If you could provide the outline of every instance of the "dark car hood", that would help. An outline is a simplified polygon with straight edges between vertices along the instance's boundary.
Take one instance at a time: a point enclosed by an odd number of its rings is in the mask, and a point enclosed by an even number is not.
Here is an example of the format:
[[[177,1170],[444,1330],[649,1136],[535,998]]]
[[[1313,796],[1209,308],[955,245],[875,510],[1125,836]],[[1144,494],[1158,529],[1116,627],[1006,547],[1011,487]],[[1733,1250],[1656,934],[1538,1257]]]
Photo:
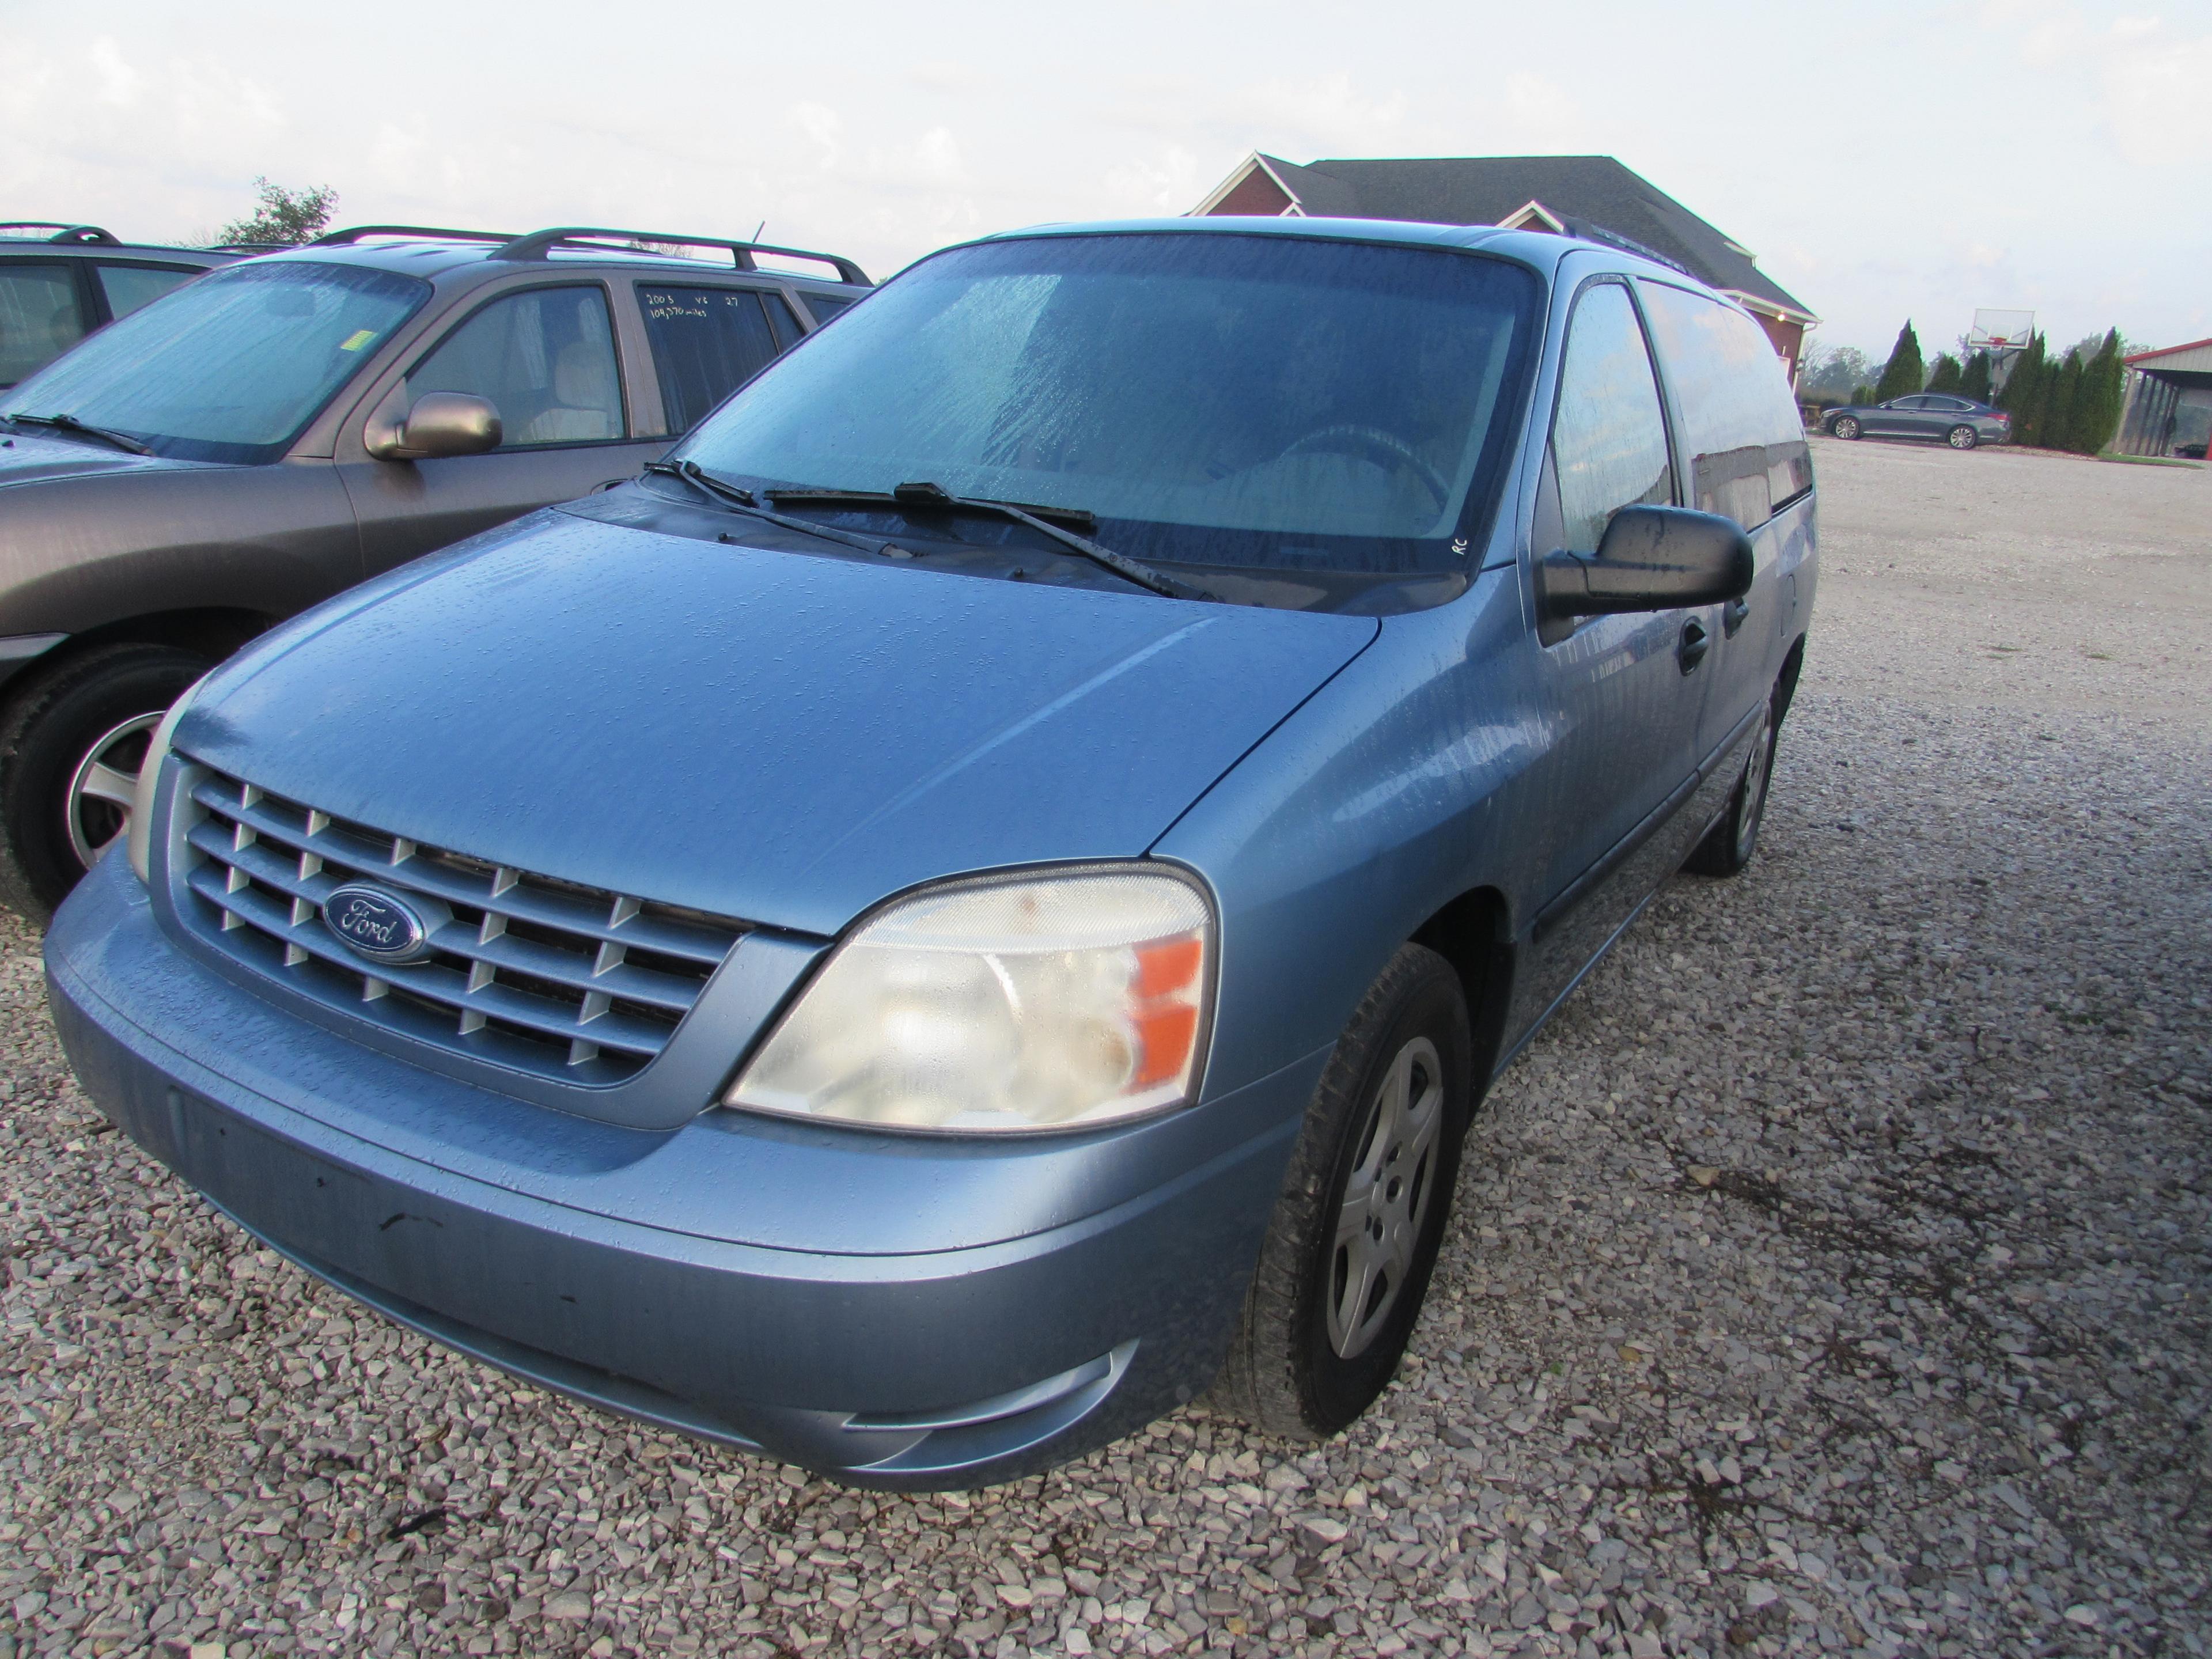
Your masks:
[[[132,454],[95,439],[51,435],[36,428],[0,425],[0,488],[58,478],[126,472],[165,471],[201,468],[207,464]]]
[[[179,747],[279,795],[420,842],[598,887],[807,932],[830,934],[883,896],[935,876],[1021,863],[1139,855],[1216,779],[1378,633],[1374,619],[1194,603],[760,550],[545,514],[387,580],[373,599],[345,595],[236,659],[179,723]]]

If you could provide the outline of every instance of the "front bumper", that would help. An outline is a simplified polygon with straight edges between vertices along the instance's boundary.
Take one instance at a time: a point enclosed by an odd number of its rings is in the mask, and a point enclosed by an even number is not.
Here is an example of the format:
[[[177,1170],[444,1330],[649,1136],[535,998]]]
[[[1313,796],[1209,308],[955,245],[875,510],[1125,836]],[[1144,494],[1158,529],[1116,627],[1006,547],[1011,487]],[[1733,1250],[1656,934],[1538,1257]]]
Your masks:
[[[1201,1162],[1188,1135],[1156,1137],[1162,1150],[1182,1149],[1135,1197],[1124,1191],[1134,1129],[1006,1149],[706,1115],[672,1132],[621,1128],[515,1102],[347,1041],[218,975],[168,940],[123,860],[106,860],[63,908],[46,943],[50,997],[65,1048],[93,1099],[122,1129],[268,1244],[362,1301],[491,1364],[612,1409],[872,1486],[978,1486],[1030,1474],[1126,1432],[1203,1389],[1218,1368],[1298,1123],[1327,1051],[1194,1111],[1237,1132]],[[744,1189],[746,1166],[792,1154],[805,1140],[827,1238],[845,1231],[854,1248],[798,1249],[748,1241],[743,1204],[715,1216],[712,1194]],[[1085,1189],[1085,1169],[1113,1164],[1104,1208],[981,1244],[973,1213],[929,1215],[933,1195],[976,1191],[976,1159],[999,1156],[1009,1185],[1054,1184],[1062,1200]],[[896,1211],[895,1249],[864,1253]],[[679,1202],[655,1202],[672,1170],[690,1190]],[[1069,1209],[1030,1195],[1010,1213]],[[449,1126],[446,1152],[421,1129],[425,1120]],[[929,1249],[932,1231],[961,1244]]]

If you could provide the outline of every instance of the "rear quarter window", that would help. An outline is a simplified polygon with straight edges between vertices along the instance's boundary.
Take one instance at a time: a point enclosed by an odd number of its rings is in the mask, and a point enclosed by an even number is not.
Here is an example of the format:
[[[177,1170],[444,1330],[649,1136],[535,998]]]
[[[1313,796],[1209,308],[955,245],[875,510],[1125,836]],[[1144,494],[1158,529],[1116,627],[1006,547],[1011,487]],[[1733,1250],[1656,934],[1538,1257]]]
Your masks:
[[[1692,501],[1702,510],[1729,516],[1748,530],[1764,523],[1774,511],[1811,489],[1812,471],[1803,427],[1779,357],[1760,327],[1743,313],[1711,298],[1660,283],[1638,282],[1662,365],[1679,408],[1681,447],[1692,481]]]

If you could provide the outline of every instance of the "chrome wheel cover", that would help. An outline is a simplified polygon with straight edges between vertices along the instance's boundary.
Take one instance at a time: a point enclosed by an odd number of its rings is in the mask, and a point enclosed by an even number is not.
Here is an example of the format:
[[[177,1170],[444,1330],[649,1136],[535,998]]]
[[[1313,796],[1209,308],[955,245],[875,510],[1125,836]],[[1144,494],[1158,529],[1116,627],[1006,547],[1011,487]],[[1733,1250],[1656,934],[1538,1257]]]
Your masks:
[[[1337,1356],[1350,1360],[1369,1347],[1382,1331],[1411,1273],[1431,1192],[1443,1121],[1445,1081],[1437,1050],[1426,1037],[1416,1037],[1401,1048],[1389,1065],[1361,1132],[1361,1140],[1340,1201],[1324,1291],[1328,1337]]]
[[[1744,772],[1742,804],[1735,824],[1735,853],[1739,863],[1749,858],[1762,819],[1764,799],[1768,787],[1773,738],[1773,729],[1771,712],[1762,723]]]
[[[90,746],[72,773],[64,805],[70,842],[76,859],[88,870],[112,843],[127,835],[136,795],[138,772],[151,732],[162,719],[164,711],[156,710],[125,720],[106,732]]]
[[[1860,429],[1859,424],[1856,420],[1846,417],[1838,421],[1833,429],[1834,436],[1847,441],[1856,439]]]
[[[1950,447],[1961,451],[1969,450],[1976,447],[1977,440],[1976,435],[1971,428],[1961,426],[1954,428],[1948,436]]]

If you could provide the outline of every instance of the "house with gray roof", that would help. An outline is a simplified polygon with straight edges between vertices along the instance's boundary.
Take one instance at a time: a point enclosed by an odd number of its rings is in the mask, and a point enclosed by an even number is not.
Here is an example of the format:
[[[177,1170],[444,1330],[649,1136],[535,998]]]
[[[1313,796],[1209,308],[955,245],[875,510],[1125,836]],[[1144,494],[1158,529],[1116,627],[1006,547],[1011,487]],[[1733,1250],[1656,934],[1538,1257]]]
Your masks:
[[[1754,254],[1612,157],[1603,155],[1325,160],[1299,165],[1255,151],[1192,211],[1195,215],[1339,217],[1519,228],[1591,238],[1658,257],[1739,301],[1762,324],[1795,382],[1805,332],[1820,319],[1757,268]]]

